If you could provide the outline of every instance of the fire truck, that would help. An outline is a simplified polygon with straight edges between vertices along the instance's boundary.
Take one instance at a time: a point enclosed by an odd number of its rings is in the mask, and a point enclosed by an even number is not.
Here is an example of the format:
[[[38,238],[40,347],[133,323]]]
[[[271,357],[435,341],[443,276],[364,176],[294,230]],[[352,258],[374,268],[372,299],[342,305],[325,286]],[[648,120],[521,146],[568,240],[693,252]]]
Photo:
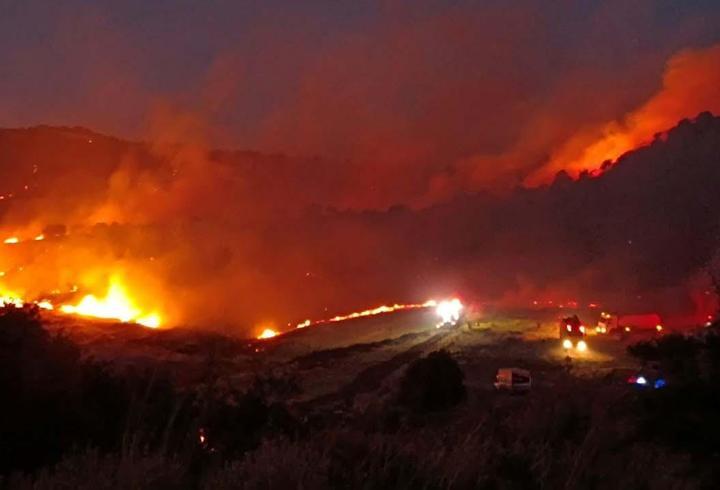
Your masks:
[[[569,350],[574,349],[579,352],[583,352],[587,350],[587,344],[585,340],[586,334],[586,328],[577,315],[562,318],[559,323],[559,337],[565,350]]]
[[[646,333],[662,334],[664,329],[661,318],[657,313],[628,314],[620,316],[616,314],[611,314],[603,311],[595,329],[597,334],[609,334],[614,337],[624,337],[632,333],[648,334]]]

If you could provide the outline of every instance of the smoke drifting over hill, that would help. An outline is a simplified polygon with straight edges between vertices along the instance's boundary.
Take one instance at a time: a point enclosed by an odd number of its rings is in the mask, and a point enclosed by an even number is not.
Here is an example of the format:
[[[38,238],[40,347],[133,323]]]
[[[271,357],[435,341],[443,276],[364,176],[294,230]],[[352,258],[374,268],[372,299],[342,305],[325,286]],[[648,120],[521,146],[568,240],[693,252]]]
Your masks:
[[[612,121],[594,128],[585,128],[554,151],[548,163],[525,180],[531,184],[547,178],[555,172],[565,170],[577,175],[582,170],[596,170],[599,162],[614,161],[624,153],[650,142],[659,133],[663,132],[678,120],[703,111],[710,111],[716,114],[720,113],[720,44],[707,49],[684,51],[672,57],[669,61],[664,75],[662,88],[640,107],[623,117],[621,121]]]
[[[319,182],[311,191],[324,193],[323,202],[342,209],[383,209],[399,203],[420,208],[452,197],[458,192],[507,191],[541,169],[538,181],[549,182],[556,171],[572,164],[574,169],[593,167],[609,156],[603,152],[581,155],[606,133],[631,133],[632,145],[621,145],[609,158],[650,141],[654,134],[704,110],[717,111],[717,93],[711,99],[695,82],[713,86],[718,56],[708,47],[719,42],[720,6],[704,1],[514,2],[511,7],[498,0],[441,2],[434,0],[355,2],[266,0],[261,8],[249,8],[247,2],[205,1],[187,7],[166,3],[67,0],[50,6],[44,1],[29,0],[6,8],[0,18],[0,65],[9,67],[0,79],[0,126],[76,125],[134,140],[165,138],[191,123],[193,141],[200,135],[207,148],[238,148],[292,156],[292,161],[318,155],[324,163],[301,163],[281,178],[305,179],[300,184]],[[678,93],[678,88],[692,95],[657,119],[637,121],[644,105],[658,92]],[[168,117],[167,106],[191,115]]]
[[[704,284],[694,276],[715,250],[719,124],[707,113],[666,132],[681,120],[708,111],[720,114],[719,8],[698,3],[628,2],[452,2],[419,1],[310,3],[268,0],[260,10],[247,9],[243,2],[202,2],[187,10],[162,3],[69,0],[58,5],[29,1],[10,8],[0,18],[1,64],[14,68],[0,78],[0,125],[33,128],[0,131],[0,242],[0,294],[77,303],[83,293],[102,297],[114,283],[132,292],[133,309],[162,317],[164,325],[191,324],[251,331],[260,325],[293,323],[390,302],[416,302],[447,294],[524,303],[536,297],[658,303],[680,312],[694,309],[686,285],[704,295]],[[77,125],[124,137],[119,139],[65,125]]]
[[[302,161],[250,153],[209,151],[200,144],[175,145],[180,129],[169,139],[157,138],[153,144],[133,144],[78,129],[3,130],[0,134],[0,155],[5,199],[1,201],[3,232],[22,241],[2,248],[3,285],[28,297],[79,287],[80,291],[102,292],[111,276],[120,276],[145,310],[161,312],[166,324],[192,324],[252,333],[260,324],[293,322],[389,301],[412,301],[455,292],[471,299],[525,302],[544,297],[660,305],[673,314],[694,312],[693,296],[703,285],[688,286],[717,248],[720,171],[720,120],[706,113],[691,121],[685,121],[644,148],[626,154],[602,176],[574,181],[561,174],[550,187],[522,188],[502,196],[483,193],[467,194],[418,210],[396,205],[385,211],[339,210],[324,203],[333,202],[333,181],[322,170],[324,161]],[[64,225],[68,233],[38,242],[31,240],[50,225]],[[295,178],[306,169],[314,169],[304,181]]]

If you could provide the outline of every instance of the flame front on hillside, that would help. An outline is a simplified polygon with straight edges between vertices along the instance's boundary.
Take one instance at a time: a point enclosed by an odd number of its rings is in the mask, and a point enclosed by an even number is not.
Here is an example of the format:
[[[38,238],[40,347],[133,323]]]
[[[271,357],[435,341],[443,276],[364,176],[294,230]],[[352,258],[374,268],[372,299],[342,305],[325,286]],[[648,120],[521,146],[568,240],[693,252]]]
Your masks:
[[[270,328],[265,328],[257,338],[260,339],[267,339],[275,337],[278,335],[278,332]]]
[[[102,299],[90,294],[84,296],[76,305],[64,304],[58,308],[48,299],[41,299],[30,301],[24,299],[18,294],[6,291],[0,292],[0,307],[13,306],[19,308],[29,305],[35,305],[41,309],[49,311],[59,311],[63,313],[89,317],[117,320],[126,323],[135,323],[150,328],[159,328],[163,322],[161,316],[156,313],[146,313],[139,309],[131,298],[122,284],[113,278],[109,287],[108,292]]]
[[[332,318],[314,321],[306,320],[296,325],[295,329],[301,329],[317,325],[340,322],[348,320],[373,316],[399,311],[416,309],[431,308],[437,308],[437,314],[446,322],[446,316],[454,321],[458,319],[463,306],[461,301],[455,297],[453,299],[439,302],[435,300],[429,300],[424,303],[420,303],[383,305],[373,308],[343,315],[337,315]],[[257,336],[257,339],[266,339],[274,337],[283,333],[267,328]]]
[[[430,300],[426,302],[418,304],[402,304],[384,305],[369,309],[344,315],[338,315],[329,319],[307,323],[307,321],[297,326],[308,326],[314,324],[338,322],[358,318],[377,315],[396,311],[412,309],[437,307],[437,302],[434,300]]]
[[[100,318],[120,320],[122,322],[133,322],[151,328],[157,328],[162,324],[161,317],[156,313],[147,313],[142,311],[128,293],[126,289],[117,278],[113,277],[110,282],[107,293],[102,299],[90,294],[86,295],[77,305],[62,305],[59,310],[65,313]]]

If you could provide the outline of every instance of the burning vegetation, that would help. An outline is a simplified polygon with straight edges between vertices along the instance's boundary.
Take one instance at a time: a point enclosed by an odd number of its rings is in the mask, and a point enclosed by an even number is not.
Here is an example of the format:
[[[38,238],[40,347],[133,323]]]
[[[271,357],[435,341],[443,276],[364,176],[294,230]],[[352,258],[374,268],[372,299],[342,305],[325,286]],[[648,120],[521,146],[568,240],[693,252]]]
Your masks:
[[[163,323],[162,314],[152,309],[145,309],[137,297],[142,288],[131,290],[122,272],[109,272],[118,266],[103,268],[98,252],[85,244],[79,245],[67,237],[63,227],[50,227],[26,240],[14,235],[4,240],[7,253],[0,252],[3,270],[0,274],[0,297],[3,304],[12,304],[18,306],[33,304],[44,310],[67,314],[136,323],[151,328],[157,328]]]
[[[77,305],[60,305],[60,311],[64,313],[107,319],[115,319],[125,322],[132,322],[155,329],[161,325],[161,317],[156,313],[145,314],[141,311],[116,277],[111,277],[107,293],[104,297],[98,298],[91,294],[85,295]]]
[[[623,154],[649,144],[656,138],[666,139],[666,132],[678,121],[707,110],[720,115],[720,44],[705,49],[687,50],[673,56],[667,63],[660,90],[651,97],[641,106],[617,120],[611,121],[594,128],[584,128],[553,152],[548,163],[525,180],[532,185],[551,180],[558,171],[566,171],[575,177],[584,171],[596,176],[616,162]]]
[[[259,336],[267,325],[304,327],[430,305],[397,303],[315,321],[296,319],[326,317],[328,311],[347,311],[395,298],[428,298],[459,290],[469,297],[495,301],[513,296],[564,295],[612,304],[637,298],[686,313],[693,308],[694,286],[717,246],[715,228],[708,210],[718,206],[714,185],[720,179],[716,171],[718,122],[709,112],[673,127],[677,120],[707,109],[718,111],[718,46],[679,53],[668,62],[661,90],[619,121],[587,129],[544,152],[550,160],[524,174],[526,187],[504,194],[477,190],[473,167],[487,161],[469,159],[441,179],[430,170],[422,187],[450,191],[429,201],[402,197],[378,207],[373,198],[361,199],[370,187],[351,176],[370,174],[349,163],[350,174],[335,172],[337,162],[244,152],[211,151],[193,115],[164,110],[155,115],[145,144],[130,143],[77,128],[42,128],[0,131],[0,178],[0,227],[5,237],[0,247],[0,293],[10,302],[34,303],[58,312],[108,318],[152,326],[195,325]],[[565,171],[549,186],[531,187],[551,180],[559,170]],[[683,239],[670,231],[689,226]],[[408,172],[386,182],[394,187]],[[686,246],[692,249],[680,259],[675,258]],[[479,192],[457,196],[459,189]]]
[[[616,305],[641,296],[649,311],[664,308],[661,314],[694,313],[695,292],[709,289],[699,280],[715,248],[713,218],[707,212],[719,205],[711,183],[719,180],[715,169],[718,123],[709,113],[691,121],[685,121],[646,148],[628,154],[613,169],[596,178],[575,182],[560,179],[550,187],[527,189],[505,196],[473,195],[416,211],[398,206],[383,212],[314,208],[300,196],[283,197],[282,185],[255,174],[258,168],[286,165],[256,156],[208,152],[202,145],[132,145],[93,133],[91,146],[82,130],[44,129],[0,132],[0,153],[13,149],[17,165],[6,176],[6,197],[0,204],[4,242],[0,247],[0,293],[9,300],[41,304],[48,309],[161,326],[188,325],[233,330],[253,338],[262,332],[257,325],[304,327],[408,308],[422,308],[429,304],[407,302],[364,310],[361,306],[396,297],[436,297],[447,291],[462,291],[464,296],[494,301],[515,296],[525,302],[538,297],[571,297],[581,303]],[[97,173],[89,176],[78,163],[97,158]],[[352,305],[360,307],[356,312],[327,318],[327,311],[344,311]],[[654,206],[672,196],[677,205]],[[670,230],[690,226],[683,238]],[[264,183],[248,189],[249,182]]]
[[[456,324],[460,319],[463,308],[462,302],[458,298],[454,298],[450,300],[435,301],[437,300],[429,300],[424,303],[383,305],[378,307],[342,315],[337,315],[332,318],[314,321],[306,320],[296,325],[295,329],[301,329],[317,325],[341,322],[355,319],[376,316],[401,311],[434,308],[439,319],[437,326],[439,328],[443,326]],[[259,339],[268,339],[273,338],[281,333],[271,328],[264,328],[257,337]]]

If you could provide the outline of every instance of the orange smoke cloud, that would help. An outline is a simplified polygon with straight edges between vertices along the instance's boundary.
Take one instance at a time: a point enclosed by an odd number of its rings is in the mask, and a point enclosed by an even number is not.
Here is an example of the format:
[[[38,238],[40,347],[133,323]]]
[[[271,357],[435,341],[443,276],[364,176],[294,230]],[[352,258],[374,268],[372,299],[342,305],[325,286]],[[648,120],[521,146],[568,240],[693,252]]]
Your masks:
[[[537,185],[550,181],[558,171],[564,170],[575,176],[584,171],[596,171],[607,161],[614,162],[626,152],[650,143],[657,134],[668,130],[684,118],[693,117],[704,110],[720,114],[720,44],[706,49],[681,51],[668,61],[664,75],[661,89],[644,104],[621,119],[610,121],[602,125],[577,133],[552,154],[548,164],[529,175],[524,182],[529,185]]]

